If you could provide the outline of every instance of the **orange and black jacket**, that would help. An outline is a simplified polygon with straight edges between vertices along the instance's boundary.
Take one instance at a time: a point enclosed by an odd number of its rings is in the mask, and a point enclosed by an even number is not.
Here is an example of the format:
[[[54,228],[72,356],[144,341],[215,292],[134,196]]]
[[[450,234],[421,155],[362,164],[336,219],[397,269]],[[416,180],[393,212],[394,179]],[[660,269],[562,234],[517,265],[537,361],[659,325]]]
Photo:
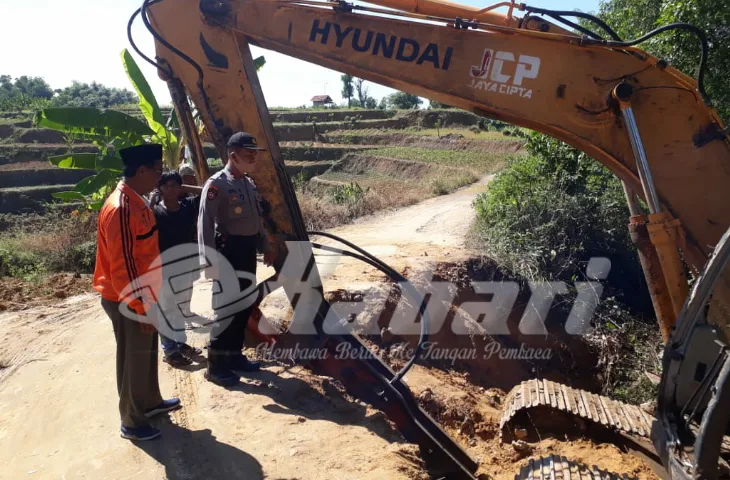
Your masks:
[[[158,275],[147,275],[154,260],[159,257],[158,233],[154,214],[145,199],[121,181],[102,207],[98,220],[97,251],[93,285],[103,298],[116,302],[124,301],[139,314],[143,314],[151,304],[155,304],[161,281]],[[121,294],[130,284],[137,294],[124,300]]]

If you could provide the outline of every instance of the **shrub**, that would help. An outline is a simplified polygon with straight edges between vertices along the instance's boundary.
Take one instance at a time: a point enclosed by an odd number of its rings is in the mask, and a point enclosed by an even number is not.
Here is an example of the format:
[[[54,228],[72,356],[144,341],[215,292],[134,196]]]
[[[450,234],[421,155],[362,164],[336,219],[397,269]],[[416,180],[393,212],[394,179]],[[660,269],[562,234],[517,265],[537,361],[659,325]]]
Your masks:
[[[14,277],[32,281],[38,280],[45,272],[45,268],[41,257],[35,254],[3,245],[0,248],[0,278],[5,277]]]
[[[382,197],[369,189],[349,190],[338,187],[322,192],[311,190],[306,187],[297,193],[298,202],[308,230],[322,230],[351,222],[355,219],[375,212],[393,204],[392,199]],[[336,197],[349,196],[351,200],[338,203],[334,201]],[[335,193],[336,188],[341,192],[350,191],[357,191],[362,193]]]
[[[592,256],[606,256],[621,263],[639,263],[627,233],[628,212],[620,181],[606,169],[584,154],[562,143],[535,133],[529,138],[526,146],[531,156],[513,156],[508,159],[508,166],[491,182],[489,190],[477,197],[475,202],[479,230],[485,238],[484,247],[489,255],[509,270],[531,279],[552,277],[570,279],[581,271]]]
[[[586,337],[586,343],[596,352],[596,375],[603,385],[603,393],[617,396],[623,400],[635,402],[649,399],[655,391],[647,383],[644,371],[658,372],[659,367],[657,359],[658,330],[651,313],[651,304],[636,253],[628,235],[627,225],[629,215],[620,181],[608,170],[583,153],[549,137],[534,133],[529,136],[526,147],[530,155],[509,157],[508,165],[490,184],[488,191],[478,196],[475,203],[477,215],[476,230],[481,248],[504,269],[532,280],[562,280],[568,284],[585,279],[584,272],[588,260],[593,257],[608,257],[611,261],[611,270],[605,283],[602,298],[592,320],[593,332]]]
[[[302,170],[292,177],[292,183],[295,190],[300,191],[303,189],[309,179],[308,173],[304,170]]]
[[[96,213],[85,211],[81,212],[75,211],[71,213],[54,212],[43,215],[21,215],[0,218],[0,223],[6,226],[0,239],[0,276],[7,276],[34,279],[45,273],[64,272],[93,273],[96,251],[96,233],[97,217]]]
[[[433,180],[431,184],[431,191],[436,195],[443,195],[448,194],[466,185],[473,183],[479,179],[472,173],[466,171],[465,173],[444,175],[443,177]]]
[[[58,272],[93,273],[95,264],[96,252],[97,246],[95,241],[88,241],[78,245],[74,245],[64,249],[55,251],[45,262],[49,271]]]
[[[362,202],[369,189],[364,189],[358,184],[352,181],[350,184],[344,185],[339,185],[331,188],[328,192],[328,196],[330,201],[335,204],[341,204],[356,205]]]

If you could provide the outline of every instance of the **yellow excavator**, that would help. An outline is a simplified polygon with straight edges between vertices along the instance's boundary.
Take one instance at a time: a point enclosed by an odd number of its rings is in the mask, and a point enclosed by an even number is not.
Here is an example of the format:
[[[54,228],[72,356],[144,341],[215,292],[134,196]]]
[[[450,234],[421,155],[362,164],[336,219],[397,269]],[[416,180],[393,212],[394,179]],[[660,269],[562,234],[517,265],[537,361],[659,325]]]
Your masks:
[[[702,30],[683,22],[660,27],[634,40],[621,39],[607,24],[590,14],[536,8],[509,0],[480,9],[437,0],[370,0],[367,4],[338,1],[292,0],[146,0],[128,22],[132,47],[156,68],[167,83],[199,178],[209,177],[202,144],[190,110],[193,103],[222,159],[227,136],[241,129],[254,134],[266,150],[254,179],[267,209],[267,232],[277,251],[276,271],[280,274],[285,257],[295,255],[309,265],[310,282],[321,291],[311,250],[287,251],[288,245],[307,245],[309,238],[273,129],[250,50],[255,45],[458,108],[550,135],[578,148],[606,166],[623,181],[631,214],[629,229],[637,249],[666,347],[656,417],[632,406],[539,378],[521,383],[508,394],[501,423],[503,438],[514,436],[521,415],[563,415],[648,443],[660,457],[666,478],[720,478],[728,475],[724,443],[730,417],[730,365],[727,353],[729,327],[730,277],[726,269],[730,251],[727,231],[730,226],[730,144],[727,133],[704,88],[708,43]],[[359,360],[317,359],[309,367],[340,380],[351,393],[385,412],[409,441],[418,444],[434,478],[473,478],[479,465],[425,413],[401,379],[416,357],[397,373],[377,357]],[[669,30],[693,33],[701,47],[696,80],[637,47]],[[577,466],[566,458],[550,457],[532,460],[515,478],[613,478],[612,474]],[[314,299],[318,343],[334,351],[342,343],[368,351],[357,335],[325,335],[320,326],[330,307],[321,297]],[[138,50],[131,37],[131,25],[139,16],[156,40],[155,59]],[[348,242],[349,253],[399,280],[400,273]],[[302,300],[284,279],[282,285],[293,304]],[[637,200],[642,199],[650,214],[643,215]],[[687,271],[696,278],[689,293]]]

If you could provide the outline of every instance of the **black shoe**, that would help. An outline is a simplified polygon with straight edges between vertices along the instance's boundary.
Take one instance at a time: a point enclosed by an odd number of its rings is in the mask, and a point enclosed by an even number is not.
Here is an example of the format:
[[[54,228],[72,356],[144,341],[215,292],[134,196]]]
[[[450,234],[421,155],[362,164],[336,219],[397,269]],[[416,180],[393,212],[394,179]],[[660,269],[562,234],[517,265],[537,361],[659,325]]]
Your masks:
[[[230,358],[229,368],[235,372],[240,372],[251,373],[260,371],[261,367],[261,363],[256,361],[249,361],[244,355],[240,354],[239,355],[235,355]]]
[[[233,386],[239,383],[239,377],[230,371],[220,371],[214,373],[207,369],[204,373],[204,378],[209,381],[217,385],[224,387],[228,387]]]
[[[157,406],[145,412],[145,417],[149,418],[158,414],[173,411],[182,408],[181,402],[179,398],[170,398],[172,399],[167,399]]]
[[[235,385],[239,382],[239,377],[232,372],[228,364],[228,356],[227,354],[208,349],[208,357],[207,368],[204,374],[204,378],[209,381],[220,386],[227,387]]]
[[[185,366],[191,365],[194,361],[179,351],[175,351],[167,355],[163,355],[163,362],[167,363],[173,367],[179,368]]]
[[[160,436],[162,432],[156,428],[151,426],[133,427],[126,427],[122,424],[120,433],[122,438],[131,440],[142,441],[151,440]]]
[[[197,356],[202,354],[202,350],[199,348],[191,346],[187,344],[183,344],[178,348],[180,348],[180,352],[188,357]]]

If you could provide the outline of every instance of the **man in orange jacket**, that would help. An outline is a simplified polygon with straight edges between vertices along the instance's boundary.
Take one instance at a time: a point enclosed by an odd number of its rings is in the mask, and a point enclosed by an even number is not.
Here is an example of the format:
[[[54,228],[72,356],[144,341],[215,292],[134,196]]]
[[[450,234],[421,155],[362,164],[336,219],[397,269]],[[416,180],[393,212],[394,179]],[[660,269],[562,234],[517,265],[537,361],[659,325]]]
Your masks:
[[[138,279],[149,272],[151,264],[160,255],[155,218],[147,200],[143,196],[154,189],[162,172],[162,146],[154,144],[146,144],[120,150],[124,168],[124,178],[110,195],[101,209],[98,222],[97,253],[93,285],[102,297],[102,306],[111,320],[116,340],[116,374],[121,422],[121,437],[133,440],[148,440],[159,436],[161,432],[150,425],[149,420],[152,416],[182,407],[178,398],[162,400],[158,382],[158,340],[155,325],[136,321],[121,312],[126,308],[149,318],[156,310],[156,296],[162,281],[161,277],[142,289]],[[134,292],[132,300],[122,294],[130,284]]]

